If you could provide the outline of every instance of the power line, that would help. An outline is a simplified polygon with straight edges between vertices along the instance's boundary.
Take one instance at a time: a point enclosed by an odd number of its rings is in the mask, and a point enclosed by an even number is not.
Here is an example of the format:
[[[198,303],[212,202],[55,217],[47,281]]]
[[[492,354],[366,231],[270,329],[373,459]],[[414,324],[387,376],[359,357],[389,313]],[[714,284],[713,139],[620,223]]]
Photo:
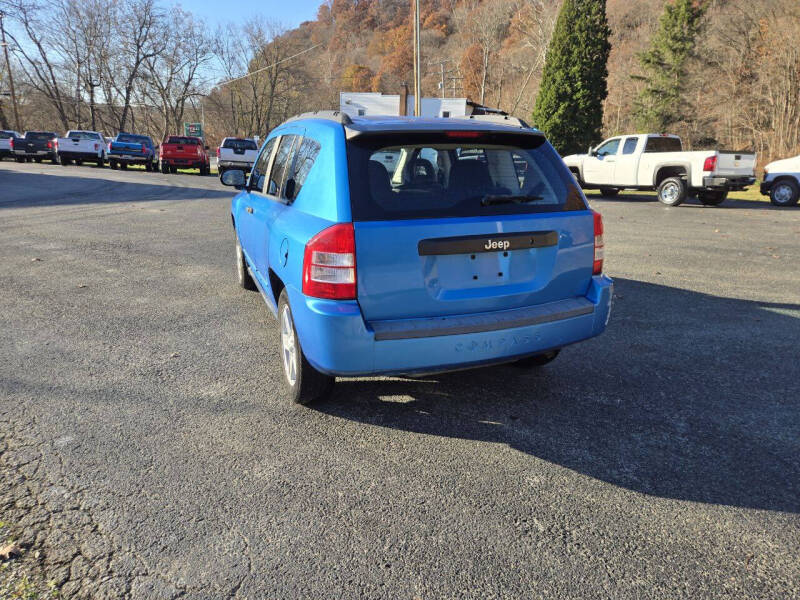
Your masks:
[[[226,85],[231,83],[251,76],[276,66],[282,63],[297,57],[323,45],[321,42],[293,55],[280,60],[270,65],[263,67],[239,77],[227,80],[216,85]]]

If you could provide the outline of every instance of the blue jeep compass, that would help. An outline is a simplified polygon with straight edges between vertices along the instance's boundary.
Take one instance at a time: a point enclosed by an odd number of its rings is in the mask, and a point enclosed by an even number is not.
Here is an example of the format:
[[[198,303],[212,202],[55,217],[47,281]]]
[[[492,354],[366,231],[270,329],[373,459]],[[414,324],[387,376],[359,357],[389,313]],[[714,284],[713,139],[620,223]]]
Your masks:
[[[351,118],[339,112],[319,112],[294,117],[270,132],[246,182],[242,171],[226,171],[222,182],[241,190],[231,201],[239,282],[245,288],[259,290],[279,321],[286,390],[294,402],[307,403],[327,394],[337,376],[438,372],[506,362],[537,366],[553,360],[564,346],[598,335],[607,325],[612,295],[612,281],[603,274],[603,230],[601,216],[589,209],[579,186],[543,134],[516,119],[496,116],[438,119],[405,117]]]

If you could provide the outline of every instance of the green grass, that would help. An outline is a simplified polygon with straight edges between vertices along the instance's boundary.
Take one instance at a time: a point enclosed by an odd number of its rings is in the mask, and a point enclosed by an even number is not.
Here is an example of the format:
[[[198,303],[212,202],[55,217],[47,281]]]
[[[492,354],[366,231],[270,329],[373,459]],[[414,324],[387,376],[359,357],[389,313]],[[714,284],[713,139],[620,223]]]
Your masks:
[[[178,169],[178,173],[186,174],[190,174],[197,175],[199,171],[196,169]],[[128,165],[127,170],[145,171],[145,167],[142,165]],[[210,172],[213,175],[218,175],[218,171],[216,167],[212,165]]]
[[[760,194],[760,181],[757,181],[745,191],[730,192],[728,198],[734,200],[746,201],[769,202],[769,197]],[[655,201],[655,191],[650,191],[626,190],[621,192],[622,195],[638,196],[645,197],[652,197]],[[586,195],[591,196],[600,197],[599,191],[593,190],[589,190]]]

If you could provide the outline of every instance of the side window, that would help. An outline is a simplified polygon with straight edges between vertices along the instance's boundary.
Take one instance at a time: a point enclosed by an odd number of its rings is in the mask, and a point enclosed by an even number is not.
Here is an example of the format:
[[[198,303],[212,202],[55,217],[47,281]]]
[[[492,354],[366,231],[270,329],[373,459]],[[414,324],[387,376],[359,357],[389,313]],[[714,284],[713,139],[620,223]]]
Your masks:
[[[283,135],[281,138],[273,164],[266,192],[268,195],[281,197],[283,192],[283,187],[286,177],[286,172],[291,164],[292,152],[292,148],[298,135]]]
[[[301,142],[297,151],[292,170],[292,177],[295,182],[294,198],[298,196],[306,178],[314,163],[321,149],[320,144],[311,138],[304,137]]]
[[[634,154],[638,143],[638,138],[634,137],[628,137],[625,141],[623,148],[623,155],[627,155]]]
[[[620,138],[616,138],[606,142],[597,148],[597,154],[599,158],[611,155],[616,155],[620,144]]]
[[[254,190],[263,191],[265,182],[265,178],[268,167],[271,154],[274,147],[276,138],[271,138],[266,144],[261,153],[253,165],[250,176],[250,183],[249,187]]]

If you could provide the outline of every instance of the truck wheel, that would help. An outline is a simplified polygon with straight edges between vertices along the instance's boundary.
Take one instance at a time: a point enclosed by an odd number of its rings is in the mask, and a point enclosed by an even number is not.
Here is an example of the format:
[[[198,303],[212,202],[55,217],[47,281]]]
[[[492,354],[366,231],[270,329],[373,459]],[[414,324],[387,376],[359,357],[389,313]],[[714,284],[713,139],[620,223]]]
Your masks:
[[[43,161],[43,159],[41,158],[35,158],[35,162],[38,163],[42,163]]]
[[[774,183],[770,190],[770,200],[773,205],[786,207],[796,205],[800,199],[800,187],[797,182],[791,179],[781,179]]]
[[[123,162],[124,163],[120,163],[120,169],[123,170],[127,170],[128,164]]]
[[[145,169],[146,172],[150,172],[152,170],[152,166],[150,162],[146,162],[144,165]]]
[[[177,174],[178,170],[177,166],[170,166],[169,169],[171,174]]]
[[[105,159],[103,156],[96,161],[96,167],[100,168],[104,168],[105,166]]]
[[[65,158],[61,158],[60,162],[62,166],[67,166],[71,163],[71,159]]]
[[[19,163],[23,163],[25,162],[25,158],[23,157],[15,157],[16,162]]]
[[[161,166],[160,171],[161,169],[162,174],[168,174],[169,172],[169,166],[165,164],[162,163]]]
[[[281,358],[284,374],[284,388],[288,397],[295,403],[306,405],[323,398],[331,392],[336,378],[324,374],[316,370],[307,360],[302,350],[294,327],[293,318],[285,288],[281,293],[278,305],[278,312],[280,332],[280,344]]]
[[[659,185],[657,189],[657,196],[659,201],[668,206],[678,206],[686,199],[687,193],[686,183],[679,177],[670,177],[663,180]]]
[[[619,189],[615,188],[600,188],[600,192],[602,196],[607,197],[615,197],[619,195],[620,191]]]
[[[697,195],[698,199],[703,205],[714,206],[720,205],[727,199],[728,193],[727,191],[700,191]]]
[[[540,367],[552,362],[560,353],[560,349],[556,349],[551,351],[524,358],[512,363],[515,366],[523,368]]]
[[[61,162],[59,156],[56,155],[51,158],[51,164],[56,165],[54,164],[58,164]]]
[[[240,286],[244,289],[251,291],[257,290],[257,288],[248,270],[245,257],[242,250],[240,241],[237,234],[236,239],[236,253],[237,279]]]
[[[109,160],[109,165],[112,170],[116,170],[118,168],[118,164],[116,161],[112,160],[110,162]]]
[[[83,160],[81,159],[77,159],[76,158],[75,163],[78,166],[82,166],[83,162]]]

